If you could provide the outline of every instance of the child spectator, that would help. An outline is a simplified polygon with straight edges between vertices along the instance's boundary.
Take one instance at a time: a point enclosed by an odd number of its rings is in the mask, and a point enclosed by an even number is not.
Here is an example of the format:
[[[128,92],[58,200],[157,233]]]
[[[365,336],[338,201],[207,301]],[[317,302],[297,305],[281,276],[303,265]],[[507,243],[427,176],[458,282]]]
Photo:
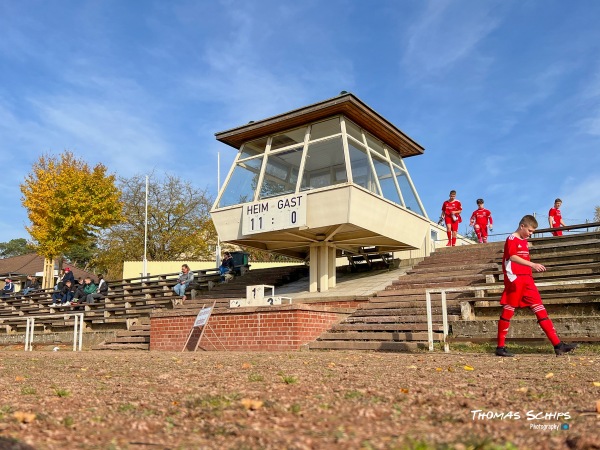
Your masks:
[[[562,200],[560,198],[556,198],[554,204],[553,208],[549,210],[548,216],[550,228],[557,228],[563,226],[567,226],[562,219],[560,208],[562,204]],[[563,232],[561,230],[552,232],[552,236],[562,236]]]
[[[73,302],[76,303],[82,302],[86,295],[85,296],[84,289],[85,285],[84,280],[81,276],[74,284],[74,291]]]
[[[462,210],[462,206],[460,201],[456,199],[456,191],[451,189],[449,196],[449,200],[444,201],[442,208],[442,213],[447,230],[448,241],[447,246],[455,246],[456,244],[457,234],[459,223],[462,222],[461,214]]]
[[[515,309],[528,307],[533,311],[537,318],[540,326],[554,347],[555,353],[558,357],[576,348],[576,344],[566,344],[561,342],[543,304],[539,293],[532,276],[532,270],[542,272],[547,269],[541,264],[531,262],[527,240],[533,233],[538,225],[537,220],[532,215],[526,215],[521,219],[518,229],[507,238],[504,248],[503,262],[504,284],[505,288],[500,301],[503,308],[498,324],[497,347],[495,355],[505,357],[515,356],[506,350],[505,341]]]
[[[470,224],[474,229],[478,239],[478,243],[487,243],[488,233],[488,222],[490,231],[493,229],[493,220],[490,211],[484,208],[484,200],[480,198],[476,202],[479,208],[473,212],[470,220]]]
[[[230,280],[233,278],[234,264],[232,256],[229,252],[225,252],[219,269],[221,276],[221,282],[225,282]]]

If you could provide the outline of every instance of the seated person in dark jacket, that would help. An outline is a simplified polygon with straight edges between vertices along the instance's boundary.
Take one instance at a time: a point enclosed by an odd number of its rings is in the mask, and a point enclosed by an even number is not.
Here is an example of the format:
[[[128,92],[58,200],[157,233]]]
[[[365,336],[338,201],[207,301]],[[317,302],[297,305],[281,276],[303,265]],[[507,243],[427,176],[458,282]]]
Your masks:
[[[11,279],[7,277],[6,279],[5,277],[5,284],[2,290],[2,294],[1,295],[2,297],[6,297],[10,296],[10,294],[14,292],[14,284],[13,284]]]
[[[40,285],[37,279],[37,277],[30,275],[28,275],[22,293],[23,295],[27,295],[40,289]]]
[[[62,287],[60,291],[54,293],[52,297],[54,302],[49,307],[64,306],[70,306],[73,298],[74,292],[74,288],[73,283],[69,280],[67,280]]]
[[[81,302],[84,300],[87,294],[84,293],[84,289],[85,285],[84,283],[84,279],[80,277],[77,282],[74,286],[74,294],[73,299],[72,301],[76,303]]]
[[[233,278],[234,264],[232,256],[229,252],[225,252],[219,269],[221,276],[221,282],[227,281]]]

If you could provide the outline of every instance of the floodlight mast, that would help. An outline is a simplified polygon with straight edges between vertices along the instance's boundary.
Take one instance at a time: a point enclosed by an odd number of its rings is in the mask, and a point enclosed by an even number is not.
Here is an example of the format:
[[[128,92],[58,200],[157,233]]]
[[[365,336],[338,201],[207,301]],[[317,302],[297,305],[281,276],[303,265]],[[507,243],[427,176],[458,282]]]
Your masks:
[[[147,270],[147,248],[148,226],[148,197],[149,177],[150,176],[146,175],[145,192],[145,223],[144,242],[144,246],[143,269],[143,274],[144,280],[148,276]]]
[[[221,254],[220,241],[219,236],[217,230],[217,241],[215,250],[216,256],[216,263],[217,267],[220,267],[221,261]],[[220,189],[220,152],[218,152],[217,155],[217,196],[219,195]]]

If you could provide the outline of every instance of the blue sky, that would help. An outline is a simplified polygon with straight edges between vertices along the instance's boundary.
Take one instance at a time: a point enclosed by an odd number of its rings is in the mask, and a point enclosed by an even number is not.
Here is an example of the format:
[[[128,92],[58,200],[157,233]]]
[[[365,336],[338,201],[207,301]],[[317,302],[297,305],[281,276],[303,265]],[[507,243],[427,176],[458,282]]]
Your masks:
[[[436,221],[449,189],[456,189],[467,213],[476,208],[475,199],[482,196],[495,217],[495,232],[512,232],[521,216],[535,211],[543,223],[555,197],[563,198],[563,216],[568,224],[593,219],[594,207],[600,203],[600,1],[514,0],[270,1],[170,1],[0,0],[0,149],[4,162],[1,178],[0,242],[27,236],[27,214],[21,204],[19,186],[41,154],[69,150],[93,164],[103,162],[111,172],[126,176],[166,170],[216,193],[217,155],[220,151],[223,178],[236,152],[214,139],[214,133],[336,96],[342,90],[350,91],[426,148],[424,155],[405,160],[429,216]]]

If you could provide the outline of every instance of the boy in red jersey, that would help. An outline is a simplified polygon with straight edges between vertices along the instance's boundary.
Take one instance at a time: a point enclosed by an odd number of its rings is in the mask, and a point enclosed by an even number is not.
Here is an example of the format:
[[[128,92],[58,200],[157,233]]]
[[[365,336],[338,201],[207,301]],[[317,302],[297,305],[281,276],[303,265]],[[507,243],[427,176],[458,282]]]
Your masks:
[[[567,226],[562,219],[562,217],[560,209],[562,202],[561,198],[557,198],[554,203],[554,207],[550,209],[548,215],[549,220],[549,224],[551,228],[557,228],[563,226]],[[561,236],[563,235],[562,231],[556,231],[552,232],[553,236]]]
[[[515,309],[529,307],[537,317],[538,323],[554,347],[555,352],[558,357],[576,348],[577,344],[566,344],[560,341],[545,308],[532,276],[532,271],[541,272],[546,270],[545,266],[530,261],[529,249],[527,240],[538,226],[537,220],[532,215],[526,215],[521,219],[518,229],[507,238],[504,248],[503,262],[504,284],[505,288],[500,301],[503,308],[498,325],[498,340],[496,352],[496,356],[509,357],[515,356],[506,350],[505,341]]]
[[[490,232],[493,228],[493,220],[490,211],[484,208],[484,200],[480,198],[476,202],[478,206],[478,210],[474,211],[470,219],[470,225],[473,226],[478,239],[479,243],[487,243],[488,231],[488,221]]]
[[[456,199],[456,191],[451,189],[449,196],[449,200],[444,201],[442,208],[442,212],[447,229],[448,242],[446,246],[455,246],[456,242],[458,227],[459,224],[462,220],[460,214],[462,211],[462,206],[460,201]]]

